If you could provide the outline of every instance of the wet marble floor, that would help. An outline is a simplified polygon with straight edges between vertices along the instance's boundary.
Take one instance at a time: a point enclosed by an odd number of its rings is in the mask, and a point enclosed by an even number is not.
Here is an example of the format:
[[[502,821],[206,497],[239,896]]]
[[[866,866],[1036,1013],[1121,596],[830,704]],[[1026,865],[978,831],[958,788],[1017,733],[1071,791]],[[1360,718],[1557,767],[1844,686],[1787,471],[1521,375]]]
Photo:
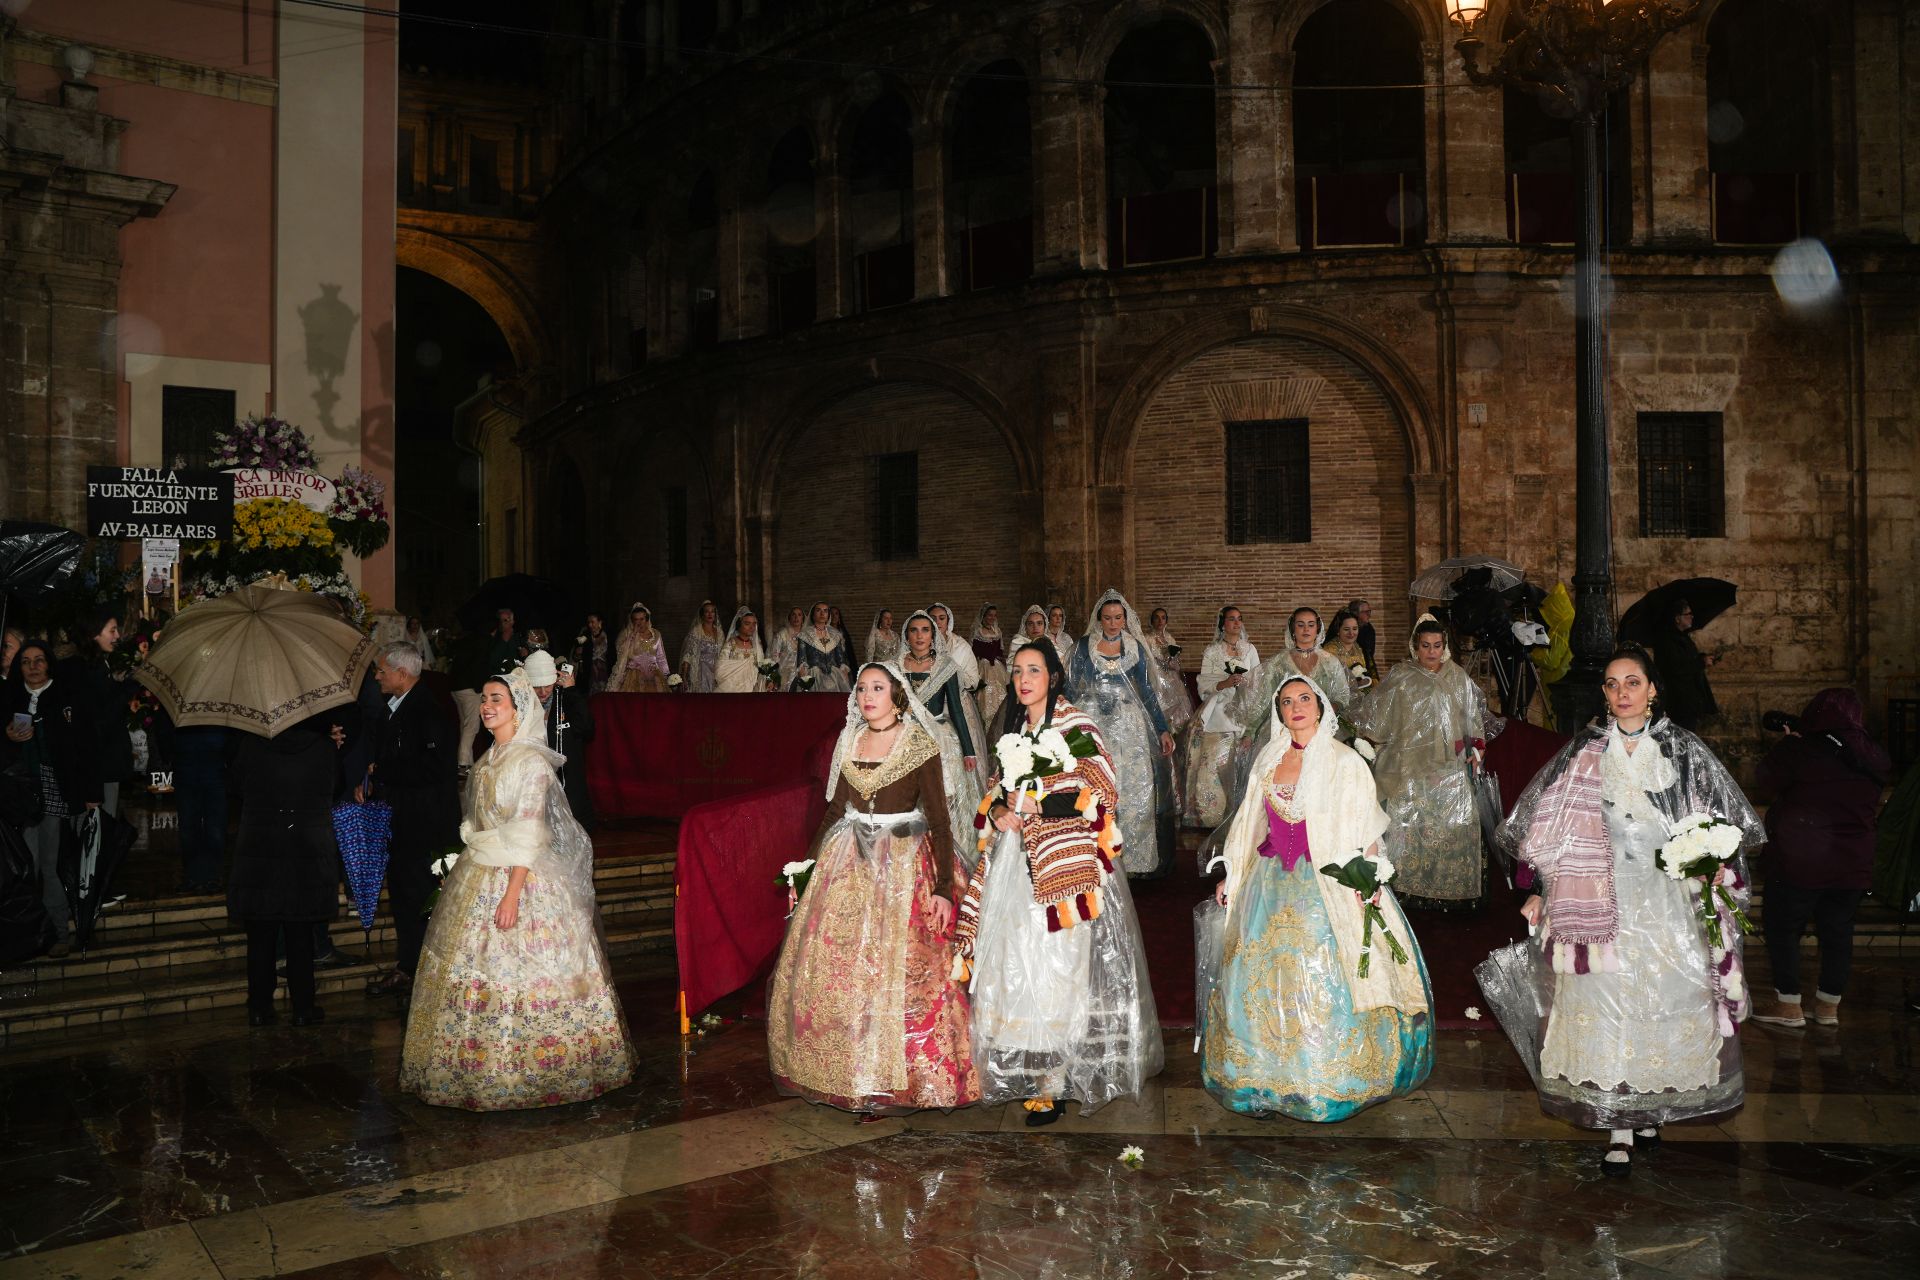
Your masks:
[[[1595,1138],[1542,1117],[1521,1067],[1495,1027],[1440,1034],[1435,1074],[1421,1092],[1332,1127],[1245,1119],[1223,1111],[1201,1090],[1190,1035],[1168,1033],[1168,1068],[1141,1099],[1032,1133],[1016,1109],[978,1109],[867,1124],[775,1095],[767,1078],[762,1028],[736,1021],[684,1042],[670,1020],[671,960],[641,958],[624,964],[621,987],[641,1050],[635,1083],[588,1105],[498,1116],[441,1111],[394,1092],[401,1024],[392,1004],[340,1000],[323,1028],[245,1031],[232,1011],[156,1023],[107,1039],[18,1040],[0,1057],[0,1277],[211,1277],[832,1276],[1127,1277],[1912,1276],[1920,1231],[1920,960],[1863,956],[1838,1031],[1743,1030],[1750,1093],[1745,1108],[1714,1123],[1678,1124],[1625,1182],[1599,1178]],[[1137,1169],[1117,1161],[1125,1144],[1145,1151]]]

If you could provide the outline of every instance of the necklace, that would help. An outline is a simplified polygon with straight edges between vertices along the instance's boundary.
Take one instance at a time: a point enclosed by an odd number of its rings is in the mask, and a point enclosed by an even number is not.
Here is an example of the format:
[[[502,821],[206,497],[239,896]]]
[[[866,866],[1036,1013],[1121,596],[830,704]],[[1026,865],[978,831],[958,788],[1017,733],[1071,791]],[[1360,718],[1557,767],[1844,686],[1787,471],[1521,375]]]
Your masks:
[[[1306,748],[1307,744],[1301,742],[1290,738],[1290,749],[1303,752]]]
[[[1632,740],[1637,739],[1645,735],[1651,724],[1650,719],[1637,730],[1629,730],[1620,725],[1616,718],[1615,725],[1622,737]]]
[[[900,719],[897,714],[892,722],[885,726],[875,726],[870,723],[867,727],[869,734],[878,735],[892,732],[900,726]]]

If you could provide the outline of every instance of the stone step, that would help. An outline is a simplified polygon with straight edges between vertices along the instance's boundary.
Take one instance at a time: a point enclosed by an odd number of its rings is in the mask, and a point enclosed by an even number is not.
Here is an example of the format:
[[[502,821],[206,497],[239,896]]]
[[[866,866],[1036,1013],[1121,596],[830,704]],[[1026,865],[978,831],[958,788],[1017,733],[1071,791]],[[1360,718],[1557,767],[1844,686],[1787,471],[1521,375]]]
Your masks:
[[[10,991],[0,1000],[0,1046],[22,1036],[65,1031],[92,1031],[145,1018],[244,1005],[247,985],[240,959],[243,950],[226,959],[179,965],[160,975],[148,972],[107,973],[57,981]],[[606,943],[611,956],[670,949],[673,944],[673,915],[670,905],[630,911],[605,921]],[[321,997],[361,999],[366,981],[392,962],[393,944],[387,940],[361,951],[362,962],[316,973],[316,990]]]
[[[98,931],[91,947],[58,961],[45,957],[0,972],[0,1004],[14,999],[18,989],[112,974],[138,973],[161,974],[185,966],[219,960],[244,958],[246,946],[244,930],[230,921],[223,908],[217,917],[141,928]],[[603,917],[610,923],[637,913],[673,909],[674,889],[670,877],[640,876],[596,877],[597,897]],[[370,931],[363,931],[356,916],[343,915],[328,926],[335,945],[353,953],[394,938],[392,919],[384,906]]]

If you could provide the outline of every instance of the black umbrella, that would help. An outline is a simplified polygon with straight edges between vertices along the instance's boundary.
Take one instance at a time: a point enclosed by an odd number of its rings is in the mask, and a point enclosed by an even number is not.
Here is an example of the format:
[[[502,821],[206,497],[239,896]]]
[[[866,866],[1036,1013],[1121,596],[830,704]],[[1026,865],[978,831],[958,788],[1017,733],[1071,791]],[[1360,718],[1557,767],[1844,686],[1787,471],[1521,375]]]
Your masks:
[[[15,598],[27,605],[41,603],[53,596],[77,569],[85,543],[82,535],[59,526],[23,521],[0,521],[0,627],[3,627],[9,602]]]
[[[1662,628],[1671,628],[1674,605],[1684,599],[1692,609],[1694,631],[1703,628],[1735,604],[1737,592],[1735,584],[1716,578],[1702,577],[1671,581],[1649,592],[1627,609],[1620,619],[1617,632],[1621,638],[1649,645]]]
[[[516,628],[522,631],[537,626],[553,632],[571,624],[578,613],[567,587],[548,579],[517,573],[489,579],[457,611],[458,622],[470,633],[483,633],[494,628],[497,610],[505,607],[514,611]]]
[[[17,965],[45,952],[55,941],[54,925],[44,909],[40,878],[36,872],[34,857],[12,822],[0,822],[0,965]]]
[[[73,912],[76,945],[85,950],[91,940],[95,920],[117,872],[126,859],[138,834],[132,825],[100,808],[86,809],[78,820],[63,825],[62,847],[57,871]]]

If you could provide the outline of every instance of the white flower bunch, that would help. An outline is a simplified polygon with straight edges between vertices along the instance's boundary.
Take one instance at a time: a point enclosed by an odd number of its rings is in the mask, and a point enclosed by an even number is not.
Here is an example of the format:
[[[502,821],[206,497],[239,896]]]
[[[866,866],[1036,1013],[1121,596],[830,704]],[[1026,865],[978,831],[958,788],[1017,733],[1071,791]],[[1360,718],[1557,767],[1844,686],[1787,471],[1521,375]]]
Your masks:
[[[675,673],[668,676],[667,683],[670,688],[677,688],[683,685],[683,679],[679,674]]]
[[[790,861],[783,865],[780,875],[790,881],[795,877],[811,871],[815,864],[814,858],[796,861]]]
[[[1071,760],[1071,749],[1067,743],[1065,737],[1058,729],[1048,726],[1040,731],[1035,738],[1036,754],[1058,763]]]
[[[457,852],[451,852],[444,855],[433,863],[431,869],[434,875],[443,879],[448,876],[454,867],[460,861],[461,854]]]
[[[1373,744],[1363,738],[1356,737],[1352,743],[1352,749],[1370,764],[1376,760],[1377,754]]]
[[[1142,1148],[1136,1145],[1130,1145],[1125,1147],[1118,1158],[1119,1162],[1131,1168],[1137,1168],[1144,1163],[1144,1152]]]
[[[1015,732],[1003,735],[994,748],[995,758],[999,765],[1001,777],[1010,783],[1032,776],[1036,758],[1036,741],[1024,734]]]
[[[1668,876],[1675,880],[1685,880],[1700,873],[1693,865],[1705,857],[1721,864],[1731,859],[1740,849],[1742,834],[1739,828],[1709,814],[1694,813],[1672,825],[1659,862]]]
[[[1224,664],[1225,674],[1230,677],[1246,674],[1248,670],[1246,666],[1231,659],[1227,659]]]
[[[1383,886],[1389,883],[1393,878],[1396,872],[1394,864],[1383,854],[1373,856],[1370,860],[1374,863],[1376,880]]]

